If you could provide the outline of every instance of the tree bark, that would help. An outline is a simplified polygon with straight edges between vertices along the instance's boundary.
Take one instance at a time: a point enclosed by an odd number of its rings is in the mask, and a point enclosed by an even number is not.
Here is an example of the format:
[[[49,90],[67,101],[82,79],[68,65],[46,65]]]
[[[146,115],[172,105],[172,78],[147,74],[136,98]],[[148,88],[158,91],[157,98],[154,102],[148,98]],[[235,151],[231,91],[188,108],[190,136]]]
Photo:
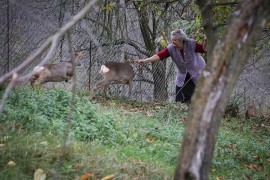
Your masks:
[[[174,178],[175,180],[196,179],[208,179],[208,173],[211,167],[211,162],[219,128],[222,116],[225,110],[225,106],[227,103],[234,86],[243,68],[247,61],[252,48],[254,46],[267,22],[270,18],[270,10],[269,12],[270,1],[266,0],[253,0],[251,1],[243,1],[240,5],[234,12],[231,18],[231,21],[226,30],[221,40],[216,44],[211,57],[211,60],[202,74],[202,77],[199,82],[192,100],[188,117],[189,122],[185,131],[183,143],[181,148],[181,152],[179,156]],[[208,5],[208,1],[204,1]]]
[[[211,63],[210,58],[212,54],[215,44],[215,42],[217,42],[218,37],[215,29],[214,26],[213,14],[212,7],[208,0],[197,0],[196,2],[197,4],[200,8],[202,18],[202,22],[207,38],[208,43],[207,48],[208,49],[207,53],[207,57],[208,63]]]
[[[167,85],[166,76],[166,68],[165,63],[161,62],[153,62],[152,65],[153,72],[154,90],[154,101],[160,102],[168,99]],[[144,40],[145,46],[147,51],[153,53],[156,48],[154,41],[155,41],[156,33],[155,27],[152,27],[153,31],[150,30],[148,17],[146,13],[148,8],[144,7],[137,7],[135,2],[135,4],[134,4],[137,9],[140,21],[139,22],[142,35]],[[154,25],[156,24],[156,20],[152,17],[152,24]]]

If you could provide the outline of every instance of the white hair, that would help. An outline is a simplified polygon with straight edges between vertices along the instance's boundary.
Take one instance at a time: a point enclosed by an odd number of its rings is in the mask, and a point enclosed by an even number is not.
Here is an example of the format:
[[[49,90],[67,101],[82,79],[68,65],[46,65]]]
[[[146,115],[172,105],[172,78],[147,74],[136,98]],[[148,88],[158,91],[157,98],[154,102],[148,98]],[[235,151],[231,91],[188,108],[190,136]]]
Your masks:
[[[171,36],[174,36],[178,39],[182,41],[184,41],[189,38],[187,36],[185,33],[182,29],[177,29],[171,32]]]

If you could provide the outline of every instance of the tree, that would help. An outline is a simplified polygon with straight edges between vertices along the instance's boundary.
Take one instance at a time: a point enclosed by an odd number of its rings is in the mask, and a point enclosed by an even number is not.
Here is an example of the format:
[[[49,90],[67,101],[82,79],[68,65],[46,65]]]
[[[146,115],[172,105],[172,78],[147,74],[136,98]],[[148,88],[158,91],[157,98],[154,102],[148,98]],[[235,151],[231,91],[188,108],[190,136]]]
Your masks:
[[[175,173],[175,179],[208,179],[208,173],[210,169],[213,153],[218,131],[221,121],[221,117],[225,110],[225,106],[227,103],[234,86],[241,71],[246,63],[252,48],[255,46],[257,41],[270,18],[270,13],[269,9],[270,1],[264,0],[252,0],[250,1],[243,1],[234,12],[231,17],[230,23],[227,27],[221,40],[215,45],[213,50],[210,49],[210,62],[207,66],[200,81],[193,97],[197,101],[192,101],[188,117],[189,121],[185,131],[184,138]],[[207,0],[197,0],[197,4],[199,5],[203,18],[207,17],[207,14],[211,14],[211,3]],[[206,32],[210,32],[214,29],[207,29],[212,28],[211,21],[202,20],[205,22]]]

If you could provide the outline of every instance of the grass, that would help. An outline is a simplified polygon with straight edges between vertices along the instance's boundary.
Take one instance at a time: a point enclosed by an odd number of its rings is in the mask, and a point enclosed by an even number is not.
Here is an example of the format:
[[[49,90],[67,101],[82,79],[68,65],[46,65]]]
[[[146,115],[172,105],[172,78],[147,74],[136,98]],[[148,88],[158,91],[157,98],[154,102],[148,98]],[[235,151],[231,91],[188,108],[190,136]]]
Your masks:
[[[79,179],[84,173],[90,173],[93,179],[100,179],[111,174],[117,179],[173,179],[174,170],[185,126],[187,111],[187,107],[179,104],[144,103],[114,98],[108,99],[99,98],[95,102],[91,101],[82,93],[77,97],[73,121],[67,140],[67,148],[62,148],[63,140],[67,123],[68,106],[71,94],[62,90],[42,90],[34,91],[27,89],[18,89],[11,93],[3,112],[0,116],[0,177],[7,180],[20,179],[32,179],[36,169],[40,168],[45,171],[48,179]],[[270,165],[269,161],[270,155],[270,148],[269,131],[264,127],[269,126],[269,122],[262,120],[257,120],[229,118],[225,118],[220,129],[209,179],[269,179]],[[14,161],[15,166],[8,166],[8,161]]]

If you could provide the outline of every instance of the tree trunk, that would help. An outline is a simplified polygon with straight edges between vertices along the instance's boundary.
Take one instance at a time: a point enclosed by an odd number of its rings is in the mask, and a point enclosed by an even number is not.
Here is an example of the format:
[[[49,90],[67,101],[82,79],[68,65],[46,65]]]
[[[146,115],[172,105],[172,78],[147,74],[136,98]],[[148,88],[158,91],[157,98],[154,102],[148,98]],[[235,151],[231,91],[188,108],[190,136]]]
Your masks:
[[[211,63],[210,57],[211,57],[213,50],[218,39],[217,32],[216,34],[215,22],[213,18],[214,16],[214,12],[213,14],[211,3],[210,4],[208,0],[198,0],[196,1],[201,10],[202,22],[205,32],[207,36],[208,45],[207,46],[208,51],[207,52],[207,63]]]
[[[160,62],[153,62],[152,65],[153,72],[154,88],[154,101],[160,102],[161,101],[165,101],[168,97],[167,87],[166,76],[166,67],[164,63]],[[152,33],[150,30],[151,29],[149,26],[149,20],[146,13],[147,11],[146,7],[138,7],[134,4],[137,9],[139,16],[140,21],[139,22],[141,31],[145,45],[147,51],[153,53],[156,48],[155,43],[154,43],[156,35],[156,31],[154,29]],[[156,24],[155,20],[154,18],[152,24]]]
[[[208,179],[208,173],[210,169],[214,148],[216,142],[218,130],[224,110],[234,86],[243,68],[247,61],[252,48],[258,39],[267,21],[269,21],[270,12],[269,11],[270,1],[266,0],[253,0],[251,1],[244,1],[234,13],[230,23],[227,28],[221,41],[216,45],[211,57],[211,62],[203,73],[203,76],[198,84],[193,98],[188,117],[189,122],[185,131],[183,143],[181,149],[181,153],[179,157],[174,179],[180,180],[189,179]]]

